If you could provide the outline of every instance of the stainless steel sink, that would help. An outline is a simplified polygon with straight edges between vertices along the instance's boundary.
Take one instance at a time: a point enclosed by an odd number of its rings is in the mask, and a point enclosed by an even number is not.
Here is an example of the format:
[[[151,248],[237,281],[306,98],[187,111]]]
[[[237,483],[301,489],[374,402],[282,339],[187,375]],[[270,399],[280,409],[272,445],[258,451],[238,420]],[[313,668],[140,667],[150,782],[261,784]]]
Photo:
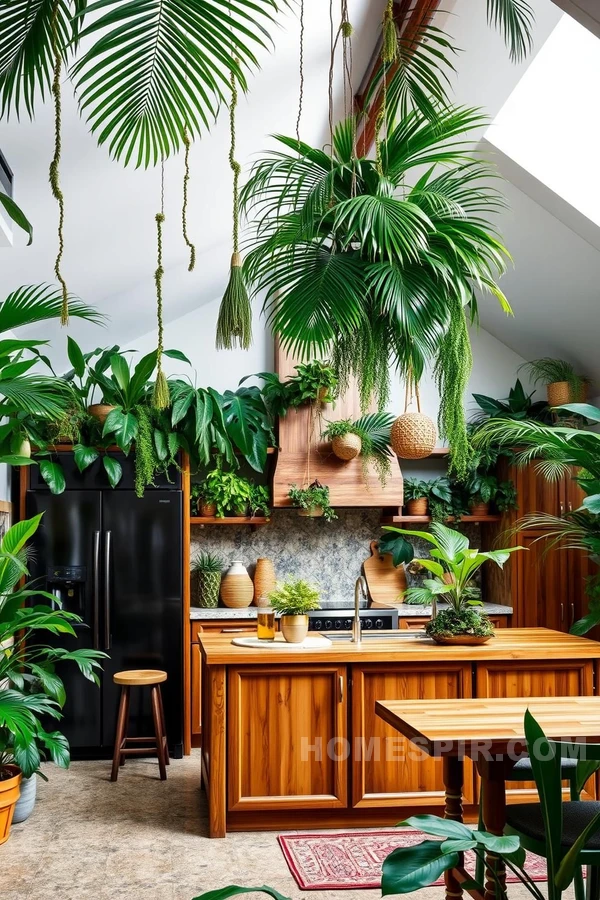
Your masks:
[[[391,633],[371,632],[362,632],[362,642],[381,641],[387,641],[391,640],[400,642],[431,641],[424,631],[399,630]],[[323,635],[334,642],[351,642],[351,634],[346,632],[341,633],[339,632],[328,632]]]

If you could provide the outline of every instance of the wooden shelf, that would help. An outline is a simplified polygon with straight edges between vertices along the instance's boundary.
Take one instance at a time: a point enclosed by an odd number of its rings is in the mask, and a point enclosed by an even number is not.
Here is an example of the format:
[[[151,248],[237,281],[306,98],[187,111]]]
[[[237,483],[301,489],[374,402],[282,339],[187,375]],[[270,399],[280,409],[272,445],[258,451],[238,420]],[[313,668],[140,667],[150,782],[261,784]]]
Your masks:
[[[395,516],[384,516],[381,520],[381,524],[399,524],[404,523],[408,524],[415,523],[428,523],[432,521],[432,517],[427,515],[423,516],[397,515]],[[459,522],[472,523],[486,523],[497,522],[501,520],[501,516],[489,514],[485,516],[465,515],[460,518]],[[444,521],[451,522],[455,521],[455,517],[449,517]]]
[[[190,525],[196,525],[203,526],[207,525],[234,526],[246,525],[255,526],[262,526],[270,523],[270,518],[262,517],[225,517],[221,518],[215,517],[196,517],[192,516],[190,519]]]

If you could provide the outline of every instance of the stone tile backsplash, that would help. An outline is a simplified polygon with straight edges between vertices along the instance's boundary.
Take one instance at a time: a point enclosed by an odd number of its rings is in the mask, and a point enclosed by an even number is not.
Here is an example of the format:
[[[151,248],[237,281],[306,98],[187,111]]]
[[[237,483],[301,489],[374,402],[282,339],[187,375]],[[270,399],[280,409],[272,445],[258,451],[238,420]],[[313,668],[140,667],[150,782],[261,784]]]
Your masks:
[[[361,565],[370,554],[370,543],[381,535],[381,509],[337,509],[339,518],[329,523],[324,520],[299,517],[296,510],[274,509],[270,524],[252,531],[248,526],[192,526],[191,541],[192,560],[197,552],[210,551],[221,555],[226,570],[234,559],[240,559],[252,576],[257,558],[266,557],[273,560],[278,580],[288,576],[301,577],[318,584],[322,592],[322,607],[352,607],[355,581],[361,572]],[[469,537],[476,545],[479,529],[475,526],[468,526]],[[195,604],[196,585],[192,583],[192,604]],[[427,549],[427,545],[418,548],[419,553]]]

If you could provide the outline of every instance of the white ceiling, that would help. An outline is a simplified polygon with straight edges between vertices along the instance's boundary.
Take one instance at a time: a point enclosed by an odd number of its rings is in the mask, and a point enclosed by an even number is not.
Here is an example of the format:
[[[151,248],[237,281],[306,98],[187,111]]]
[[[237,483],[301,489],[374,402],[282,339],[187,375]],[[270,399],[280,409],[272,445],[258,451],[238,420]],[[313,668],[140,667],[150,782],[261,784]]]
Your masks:
[[[159,171],[138,171],[110,161],[105,150],[97,148],[78,115],[69,88],[65,89],[63,182],[66,205],[66,249],[64,267],[70,289],[112,317],[107,336],[88,325],[73,322],[71,332],[88,347],[114,339],[123,345],[154,327],[155,214],[158,201]],[[600,382],[600,356],[592,317],[597,309],[600,278],[600,230],[505,154],[496,154],[507,183],[506,191],[512,210],[501,218],[505,241],[516,262],[501,283],[515,310],[515,319],[504,318],[493,300],[486,299],[481,308],[482,326],[525,358],[549,354],[567,357]],[[193,147],[189,230],[199,250],[195,273],[187,273],[187,255],[180,233],[182,159],[166,161],[165,313],[168,322],[222,295],[229,267],[231,182],[227,159],[227,121],[222,117],[217,126]],[[55,245],[56,210],[47,185],[47,167],[52,151],[52,114],[48,107],[40,108],[35,122],[0,122],[0,145],[16,175],[16,198],[32,219],[35,230],[33,247],[27,248],[19,235],[16,248],[1,250],[0,297],[21,284],[51,280]],[[512,65],[501,38],[487,27],[481,2],[475,15],[472,0],[448,0],[435,23],[451,32],[462,51],[457,61],[456,101],[485,107],[493,120],[560,19],[562,12],[549,0],[533,0],[537,18],[534,53],[525,64]],[[248,98],[241,101],[238,119],[238,156],[245,165],[269,145],[269,133],[294,133],[298,87],[298,22],[292,13],[282,17],[273,55],[264,54]],[[306,0],[305,95],[302,138],[317,145],[327,141],[327,73],[329,62],[329,26],[323,0]],[[350,17],[355,26],[354,49],[355,84],[361,80],[379,30],[384,0],[350,0]],[[50,324],[47,335],[64,348],[64,332]],[[577,165],[576,152],[563,165]]]

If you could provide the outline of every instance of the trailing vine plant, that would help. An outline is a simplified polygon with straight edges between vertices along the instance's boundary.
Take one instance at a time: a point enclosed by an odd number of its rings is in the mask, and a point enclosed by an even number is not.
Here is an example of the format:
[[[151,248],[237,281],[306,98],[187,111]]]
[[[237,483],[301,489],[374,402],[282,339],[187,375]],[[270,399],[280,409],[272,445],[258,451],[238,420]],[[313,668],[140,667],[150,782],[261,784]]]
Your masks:
[[[230,114],[230,135],[229,164],[233,174],[232,235],[233,251],[231,259],[230,277],[219,310],[216,334],[216,349],[233,349],[238,343],[241,349],[248,349],[252,341],[252,313],[242,268],[242,259],[239,250],[239,221],[240,217],[239,188],[240,163],[235,159],[236,136],[235,114],[238,96],[234,74],[232,70],[230,81],[231,91]]]
[[[54,273],[61,287],[62,298],[61,317],[61,325],[67,325],[69,320],[68,291],[65,279],[62,274],[61,265],[64,248],[64,197],[60,184],[60,166],[62,143],[61,133],[62,127],[61,81],[62,63],[62,56],[59,35],[58,17],[61,0],[53,0],[50,28],[53,60],[53,76],[51,90],[54,102],[54,153],[49,169],[49,179],[53,196],[57,202],[59,214],[57,234],[58,238],[58,248],[54,268]]]
[[[161,165],[161,210],[155,217],[157,228],[157,267],[155,271],[155,278],[157,305],[157,329],[158,333],[157,348],[157,371],[152,400],[154,408],[161,410],[170,406],[170,396],[168,383],[162,367],[162,356],[164,348],[163,301],[163,292],[162,288],[164,272],[163,261],[163,249],[162,230],[165,219],[164,210],[164,159]]]
[[[184,167],[183,190],[182,219],[182,231],[185,244],[189,247],[190,254],[188,268],[189,273],[195,269],[196,249],[188,234],[187,212],[188,206],[188,185],[190,177],[190,169],[189,160],[191,143],[187,127],[185,126],[182,133],[182,138],[184,146]]]
[[[464,478],[467,473],[471,456],[471,450],[464,413],[463,399],[468,385],[472,367],[472,353],[465,311],[458,298],[449,297],[450,319],[449,325],[440,341],[434,373],[440,399],[438,418],[438,426],[447,439],[451,448],[449,471],[459,479]]]

